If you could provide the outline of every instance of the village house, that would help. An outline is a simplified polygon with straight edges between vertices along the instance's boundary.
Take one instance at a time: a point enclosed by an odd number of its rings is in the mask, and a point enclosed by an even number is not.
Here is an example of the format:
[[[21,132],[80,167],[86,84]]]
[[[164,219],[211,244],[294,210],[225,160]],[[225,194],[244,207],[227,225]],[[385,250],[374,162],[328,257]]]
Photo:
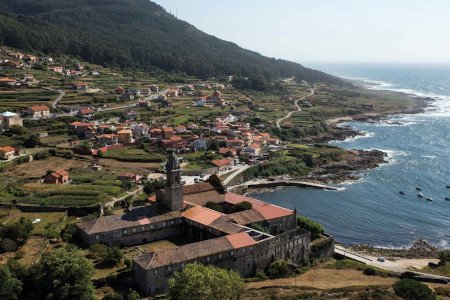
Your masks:
[[[226,141],[226,147],[242,147],[244,145],[244,141],[241,139],[231,139]]]
[[[150,138],[155,139],[163,139],[164,137],[163,130],[159,128],[154,128],[149,131],[150,137]]]
[[[69,175],[67,171],[60,169],[62,170],[59,170],[47,175],[44,180],[45,183],[50,184],[65,184],[69,183]]]
[[[5,147],[0,147],[0,159],[7,160],[13,159],[16,155],[17,153],[18,155],[18,151],[16,148],[9,146],[3,146]]]
[[[21,117],[17,114],[12,112],[8,112],[8,111],[1,114],[2,124],[3,122],[2,127],[10,129],[14,125],[23,127],[23,121]]]
[[[81,108],[78,113],[78,115],[84,119],[89,119],[93,118],[95,114],[95,110],[92,108],[89,107],[85,108]]]
[[[97,132],[101,134],[108,133],[112,133],[116,131],[116,127],[114,125],[110,124],[99,124],[101,125],[97,126]]]
[[[135,99],[135,95],[132,93],[127,92],[125,93],[121,96],[121,100],[126,101],[131,101]]]
[[[164,139],[168,139],[174,135],[174,131],[173,127],[164,127],[163,130],[163,135]]]
[[[127,181],[135,183],[139,183],[141,180],[142,178],[143,177],[137,174],[129,173],[125,173],[118,176],[118,180],[123,181]]]
[[[133,137],[132,131],[128,129],[124,129],[117,132],[118,140],[121,143],[132,143],[134,142]]]
[[[89,90],[89,84],[85,82],[77,82],[72,84],[72,89],[80,91],[84,91]]]
[[[157,93],[159,92],[159,87],[156,85],[150,85],[149,88],[152,92]]]
[[[9,51],[8,56],[12,57],[16,59],[23,59],[24,55],[25,54],[14,52],[10,52]]]
[[[17,81],[15,79],[4,77],[5,78],[0,78],[0,87],[10,87],[16,85]]]
[[[240,154],[244,156],[250,156],[252,157],[259,156],[261,152],[261,147],[259,144],[255,143],[254,143],[247,147],[245,147],[241,150]]]
[[[33,106],[29,108],[28,108],[27,112],[31,117],[35,119],[48,118],[50,115],[50,109],[48,106],[44,105],[36,105],[38,106]]]
[[[48,68],[54,72],[59,73],[61,73],[62,75],[63,71],[64,68],[59,66],[56,66]]]
[[[191,146],[195,151],[204,150],[208,149],[207,148],[207,144],[205,140],[203,139],[197,139],[193,141],[192,140]]]
[[[114,145],[118,144],[118,135],[116,134],[103,134],[95,136],[97,144],[101,146],[107,146]]]
[[[125,93],[125,89],[119,86],[114,89],[114,93],[117,95],[121,95]]]
[[[31,62],[36,62],[38,58],[36,56],[32,55],[25,55],[23,58],[24,61]]]
[[[149,136],[149,126],[143,123],[137,124],[135,123],[131,125],[131,127],[132,133],[134,138],[137,139],[148,138]]]
[[[95,124],[76,121],[70,124],[70,128],[74,130],[77,135],[82,136],[86,136],[86,132],[89,130],[93,131],[95,126]]]
[[[166,96],[169,97],[178,97],[179,95],[179,90],[177,89],[170,89],[166,92]]]
[[[225,157],[229,156],[234,157],[235,157],[237,156],[237,152],[236,148],[232,147],[221,147],[223,148],[219,148],[218,153],[219,154]]]
[[[234,163],[234,159],[232,158],[226,158],[222,159],[212,160],[211,163],[217,168],[216,172],[223,172],[229,170],[233,167]]]

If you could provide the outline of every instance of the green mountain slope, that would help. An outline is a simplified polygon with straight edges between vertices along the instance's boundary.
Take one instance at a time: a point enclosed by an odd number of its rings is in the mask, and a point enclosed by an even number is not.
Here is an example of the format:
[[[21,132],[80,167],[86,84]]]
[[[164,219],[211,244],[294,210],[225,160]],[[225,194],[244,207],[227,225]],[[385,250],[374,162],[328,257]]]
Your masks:
[[[93,63],[124,68],[136,68],[146,70],[161,70],[169,72],[180,72],[205,78],[213,76],[237,75],[254,78],[256,83],[267,80],[295,76],[300,80],[338,84],[344,84],[340,79],[321,72],[309,69],[292,62],[265,57],[255,52],[243,49],[235,44],[221,40],[205,33],[167,13],[161,6],[146,0],[9,0],[0,2],[0,44],[25,50],[38,51],[55,55],[65,54],[72,55]]]

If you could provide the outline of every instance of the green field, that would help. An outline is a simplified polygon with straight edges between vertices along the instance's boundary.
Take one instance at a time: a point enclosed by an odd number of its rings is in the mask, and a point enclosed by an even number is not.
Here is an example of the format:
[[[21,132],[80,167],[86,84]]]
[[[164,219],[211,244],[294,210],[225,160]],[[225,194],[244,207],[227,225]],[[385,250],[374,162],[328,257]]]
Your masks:
[[[110,150],[103,154],[103,158],[110,158],[115,159],[119,161],[132,162],[161,162],[165,160],[165,155],[158,153],[150,153],[141,148],[131,147],[123,147],[111,150]]]

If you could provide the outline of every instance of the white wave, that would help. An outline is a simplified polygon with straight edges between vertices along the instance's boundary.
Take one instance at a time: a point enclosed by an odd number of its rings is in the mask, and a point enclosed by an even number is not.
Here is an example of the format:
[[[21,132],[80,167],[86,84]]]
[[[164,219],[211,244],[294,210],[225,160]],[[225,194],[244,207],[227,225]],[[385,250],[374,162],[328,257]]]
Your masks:
[[[349,137],[342,141],[334,141],[337,143],[349,142],[360,139],[366,138],[370,138],[375,136],[375,134],[376,133],[372,132],[361,131],[361,134],[351,137]]]
[[[351,80],[356,80],[364,82],[366,88],[376,90],[384,90],[403,93],[412,96],[426,98],[430,98],[435,101],[426,109],[424,115],[443,116],[450,116],[450,95],[446,95],[438,94],[430,92],[426,92],[418,90],[406,88],[401,88],[391,83],[382,81],[369,79],[365,78],[358,78],[342,77]]]
[[[429,155],[424,155],[420,157],[425,158],[435,159],[436,157],[437,156]]]

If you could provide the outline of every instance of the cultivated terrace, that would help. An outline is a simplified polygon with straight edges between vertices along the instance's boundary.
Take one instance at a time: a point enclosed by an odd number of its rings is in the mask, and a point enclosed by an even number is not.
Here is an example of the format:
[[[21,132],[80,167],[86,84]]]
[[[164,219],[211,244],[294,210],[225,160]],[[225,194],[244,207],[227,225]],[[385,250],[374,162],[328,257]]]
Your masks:
[[[184,185],[201,184],[212,175],[229,189],[251,180],[308,180],[315,183],[328,183],[357,178],[356,172],[383,162],[383,153],[375,151],[347,151],[327,144],[329,140],[346,138],[356,134],[351,128],[335,125],[344,118],[369,119],[400,111],[416,112],[427,101],[389,92],[376,92],[356,87],[339,87],[321,84],[311,85],[289,79],[274,82],[270,89],[264,92],[247,89],[235,84],[234,75],[218,79],[203,80],[182,74],[163,73],[149,75],[143,72],[107,68],[83,62],[73,57],[51,57],[36,53],[24,53],[14,49],[0,46],[0,227],[2,234],[20,228],[21,236],[7,234],[1,244],[0,265],[12,259],[26,266],[34,265],[44,268],[47,254],[58,256],[61,248],[81,248],[77,255],[93,264],[92,274],[98,299],[114,290],[123,294],[132,294],[125,282],[130,276],[131,260],[144,252],[175,249],[186,241],[176,239],[160,241],[139,246],[110,250],[98,245],[85,249],[75,235],[75,224],[95,219],[99,215],[122,215],[133,206],[152,206],[156,200],[155,192],[164,186],[164,168],[167,155],[173,152],[180,158]],[[393,284],[388,279],[376,277],[380,284]],[[350,276],[364,276],[353,268]],[[258,296],[258,291],[248,292],[247,297]],[[268,278],[261,272],[259,280]]]

